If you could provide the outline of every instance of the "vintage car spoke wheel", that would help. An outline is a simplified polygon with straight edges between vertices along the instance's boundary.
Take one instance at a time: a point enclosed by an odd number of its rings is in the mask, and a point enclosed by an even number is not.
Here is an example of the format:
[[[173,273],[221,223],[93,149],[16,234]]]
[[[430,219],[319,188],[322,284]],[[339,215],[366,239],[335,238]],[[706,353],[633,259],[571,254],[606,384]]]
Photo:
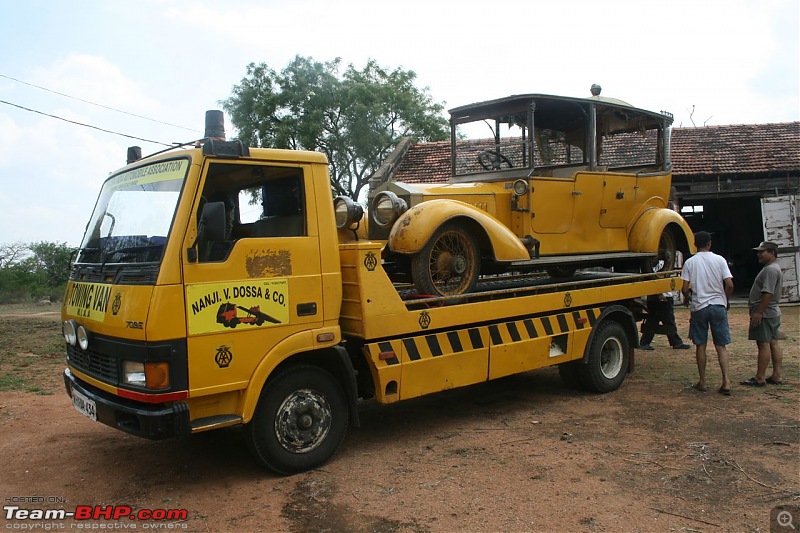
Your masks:
[[[504,155],[496,151],[490,150],[484,150],[479,153],[477,157],[480,165],[486,170],[498,170],[502,169],[504,164],[509,168],[513,168],[513,165],[509,159]]]
[[[579,379],[585,389],[596,392],[609,392],[618,388],[624,379],[628,369],[629,359],[629,341],[622,326],[618,322],[604,321],[596,329],[590,347],[587,363],[579,366]]]
[[[291,474],[315,468],[325,462],[337,451],[345,436],[349,415],[344,393],[338,381],[325,370],[314,366],[304,365],[289,368],[268,382],[263,390],[252,421],[246,426],[247,444],[253,454],[260,463],[281,474]]]
[[[644,272],[648,273],[666,271],[676,268],[677,247],[675,237],[670,229],[665,228],[662,232],[660,238],[656,258],[647,260],[644,266]]]
[[[479,259],[478,248],[474,238],[462,228],[453,223],[447,223],[439,228],[420,252],[412,257],[412,276],[419,292],[423,294],[442,295],[456,295],[470,292],[476,285],[479,272]]]
[[[659,263],[663,260],[663,267],[659,270],[672,270],[676,265],[676,255],[677,250],[675,238],[671,230],[665,228],[661,235],[659,242],[658,259]]]

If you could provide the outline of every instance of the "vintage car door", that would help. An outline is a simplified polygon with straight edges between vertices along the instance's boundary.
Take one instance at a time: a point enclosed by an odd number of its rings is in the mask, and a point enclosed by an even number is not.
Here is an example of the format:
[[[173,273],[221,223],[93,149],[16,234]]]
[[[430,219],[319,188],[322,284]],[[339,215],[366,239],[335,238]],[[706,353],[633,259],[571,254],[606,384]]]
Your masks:
[[[603,175],[602,203],[599,214],[599,225],[604,228],[619,228],[626,227],[630,221],[632,214],[636,212],[636,188],[637,178],[635,174],[615,173],[608,172]]]
[[[573,221],[573,213],[575,201],[575,178],[533,177],[530,184],[530,204],[531,228],[535,234],[563,234],[571,229]]]

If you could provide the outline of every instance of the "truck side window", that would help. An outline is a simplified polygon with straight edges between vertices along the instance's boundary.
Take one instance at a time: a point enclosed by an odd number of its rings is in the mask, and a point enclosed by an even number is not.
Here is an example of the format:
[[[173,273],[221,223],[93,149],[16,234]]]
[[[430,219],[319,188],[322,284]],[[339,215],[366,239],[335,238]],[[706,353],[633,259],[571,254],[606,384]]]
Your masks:
[[[236,241],[242,238],[293,237],[306,235],[303,181],[303,173],[301,168],[245,164],[223,163],[212,163],[209,167],[202,195],[205,202],[215,202],[224,206],[224,238],[220,241],[199,240],[199,261],[204,262],[218,262],[226,260]]]
[[[300,183],[299,178],[291,177],[271,181],[266,183],[261,190],[262,198],[263,214],[262,218],[254,223],[253,237],[289,237],[306,235],[305,221]]]

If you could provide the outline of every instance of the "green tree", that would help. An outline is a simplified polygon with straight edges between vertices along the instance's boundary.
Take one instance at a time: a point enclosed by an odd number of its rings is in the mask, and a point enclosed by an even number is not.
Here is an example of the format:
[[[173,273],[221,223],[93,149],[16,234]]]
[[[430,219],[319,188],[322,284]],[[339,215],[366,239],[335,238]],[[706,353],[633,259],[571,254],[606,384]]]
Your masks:
[[[41,298],[58,299],[63,295],[69,274],[70,260],[73,250],[64,243],[56,243],[44,241],[30,244],[22,243],[0,244],[0,303],[9,303],[36,300]]]
[[[340,75],[341,59],[320,63],[307,57],[297,56],[278,74],[264,63],[247,65],[247,75],[233,89],[233,95],[222,103],[239,132],[239,139],[250,146],[315,150],[325,153],[330,163],[331,185],[336,194],[344,194],[356,199],[370,177],[380,166],[402,137],[408,136],[421,141],[445,140],[449,134],[448,124],[442,113],[443,105],[432,100],[427,88],[419,89],[414,84],[416,73],[398,68],[390,71],[371,60],[360,71],[351,64]]]
[[[35,270],[42,273],[44,277],[44,282],[51,287],[59,287],[66,284],[69,276],[71,255],[75,251],[65,243],[58,243],[42,241],[30,245],[29,248],[33,255]]]

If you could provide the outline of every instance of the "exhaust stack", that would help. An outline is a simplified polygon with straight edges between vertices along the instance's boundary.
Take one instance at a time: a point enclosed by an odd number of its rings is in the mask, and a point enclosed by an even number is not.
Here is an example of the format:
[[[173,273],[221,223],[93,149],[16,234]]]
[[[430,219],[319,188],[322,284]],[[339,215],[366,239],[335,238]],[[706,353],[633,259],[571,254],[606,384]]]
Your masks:
[[[142,158],[142,151],[141,147],[137,146],[132,146],[127,148],[127,155],[126,164],[130,164]]]
[[[219,110],[207,110],[205,118],[205,138],[215,140],[225,141],[226,137],[225,135],[224,118],[223,112]]]
[[[211,155],[228,158],[249,157],[250,153],[248,148],[239,140],[226,141],[226,137],[224,123],[224,116],[222,110],[207,110],[205,120],[205,137],[202,143],[202,150],[204,155]]]

